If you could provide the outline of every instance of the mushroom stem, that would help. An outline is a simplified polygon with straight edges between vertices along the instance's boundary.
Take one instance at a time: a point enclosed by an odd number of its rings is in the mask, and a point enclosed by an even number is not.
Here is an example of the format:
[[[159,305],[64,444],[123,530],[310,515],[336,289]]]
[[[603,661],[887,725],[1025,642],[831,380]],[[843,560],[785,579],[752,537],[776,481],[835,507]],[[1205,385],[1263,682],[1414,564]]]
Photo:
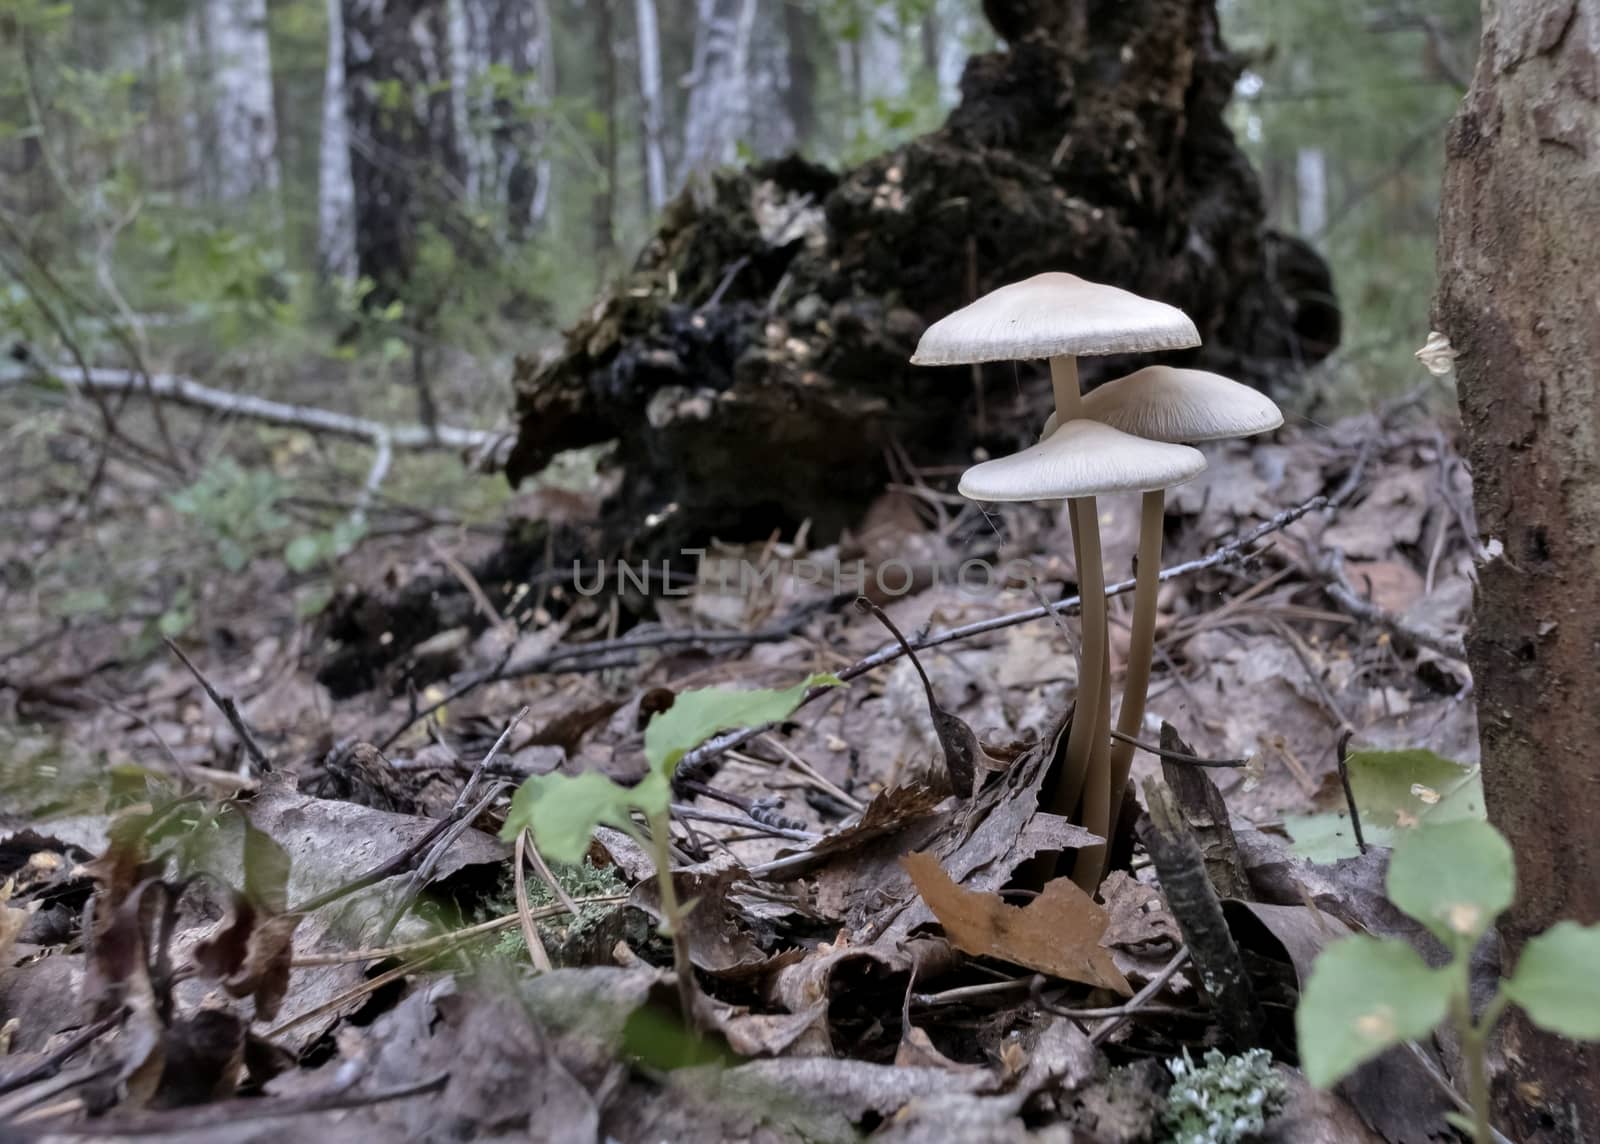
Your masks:
[[[1105,869],[1117,801],[1113,794],[1116,789],[1111,782],[1110,743],[1110,686],[1109,643],[1107,639],[1101,661],[1101,680],[1100,697],[1096,712],[1094,737],[1079,815],[1081,825],[1105,839],[1107,844],[1087,847],[1078,851],[1070,875],[1079,887],[1092,894],[1098,886]]]
[[[1050,370],[1058,424],[1063,424],[1080,416],[1083,404],[1076,356],[1062,355],[1050,359]]]
[[[1095,497],[1069,499],[1069,517],[1081,556],[1078,574],[1081,603],[1082,656],[1075,711],[1068,737],[1064,770],[1050,796],[1048,810],[1056,814],[1072,817],[1083,794],[1094,762],[1094,745],[1099,736],[1096,731],[1104,686],[1107,649],[1106,603]]]
[[[1117,730],[1123,735],[1137,737],[1144,716],[1153,657],[1160,564],[1163,539],[1164,489],[1144,492],[1141,507],[1141,527],[1136,573],[1136,587],[1129,653]],[[1129,780],[1134,746],[1119,739],[1110,749],[1111,795],[1115,802]]]

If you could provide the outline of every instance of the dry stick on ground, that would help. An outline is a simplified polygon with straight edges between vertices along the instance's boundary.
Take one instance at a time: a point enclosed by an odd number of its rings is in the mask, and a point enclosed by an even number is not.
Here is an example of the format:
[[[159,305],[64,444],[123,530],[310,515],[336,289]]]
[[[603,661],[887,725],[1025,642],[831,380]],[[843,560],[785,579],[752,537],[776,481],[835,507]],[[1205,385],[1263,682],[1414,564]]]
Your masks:
[[[1367,845],[1364,838],[1359,812],[1350,780],[1347,757],[1347,749],[1354,732],[1348,728],[1342,734],[1337,745],[1337,767],[1350,816],[1353,830],[1359,853],[1363,855],[1367,854]]]
[[[243,718],[233,697],[221,695],[172,639],[164,637],[164,643],[184,665],[199,683],[212,702],[223,714],[239,737],[244,748],[260,772],[267,773],[273,771],[273,765]]]
[[[0,1076],[0,1096],[54,1076],[66,1062],[101,1035],[109,1031],[121,1022],[123,1014],[120,1010],[114,1014],[83,1027],[42,1059],[11,1074]]]
[[[40,363],[36,369],[68,386],[80,386],[99,393],[146,394],[175,404],[377,445],[385,441],[395,451],[412,451],[481,449],[494,443],[503,435],[489,431],[438,425],[433,431],[422,425],[391,425],[320,408],[290,404],[209,387],[185,377],[161,374],[149,374],[148,385],[132,371],[47,365]],[[38,373],[26,365],[0,366],[0,387],[33,379]]]
[[[1327,498],[1319,495],[1278,514],[1206,556],[1164,569],[1158,578],[1164,582],[1215,567],[1240,556],[1252,545],[1266,536],[1287,527],[1309,513],[1327,505]],[[1053,604],[1017,612],[923,636],[907,642],[913,650],[920,650],[1003,629],[1058,613],[1069,613],[1079,605],[1080,597],[1066,597]],[[774,723],[719,735],[686,754],[679,764],[679,773],[692,773],[723,753],[773,729]],[[890,644],[837,673],[839,679],[846,682],[905,655],[898,644]],[[1134,590],[1135,580],[1126,580],[1106,587],[1106,595],[1119,595]],[[809,703],[834,689],[820,686],[809,691],[799,706]]]
[[[529,831],[525,828],[517,834],[514,851],[514,891],[520,927],[534,967],[538,972],[549,972],[554,968],[537,929],[527,896],[524,869]]]
[[[349,882],[334,888],[292,909],[293,913],[309,913],[403,871],[421,854],[454,826],[471,809],[467,800],[488,767],[515,727],[528,712],[525,706],[513,718],[488,752],[475,768],[450,811],[420,838],[402,851]]]
[[[448,1072],[421,1082],[372,1092],[355,1091],[354,1083],[336,1084],[329,1089],[291,1096],[273,1096],[226,1100],[192,1107],[148,1112],[128,1117],[108,1116],[77,1123],[40,1123],[49,1135],[113,1137],[131,1136],[169,1137],[205,1129],[235,1128],[241,1124],[260,1120],[358,1108],[441,1092],[449,1080]]]
[[[290,966],[297,968],[379,961],[429,950],[435,952],[429,956],[450,952],[453,948],[477,938],[511,928],[520,922],[519,912],[513,912],[462,928],[391,946],[367,948],[327,953],[313,953],[293,958]],[[622,904],[630,899],[629,893],[580,898],[573,902],[577,906],[596,904]],[[558,903],[530,909],[529,914],[535,921],[556,917],[569,912],[566,907]]]
[[[1204,859],[1167,787],[1153,778],[1144,785],[1149,815],[1140,822],[1140,836],[1154,863],[1170,910],[1178,923],[1224,1035],[1236,1052],[1258,1045],[1265,1021],[1251,982],[1207,874]]]
[[[1325,580],[1324,589],[1327,595],[1349,615],[1382,628],[1418,646],[1424,647],[1443,655],[1465,662],[1466,654],[1463,641],[1459,637],[1445,636],[1410,623],[1363,598],[1349,581],[1345,573],[1343,551],[1331,548],[1318,563],[1316,571]]]

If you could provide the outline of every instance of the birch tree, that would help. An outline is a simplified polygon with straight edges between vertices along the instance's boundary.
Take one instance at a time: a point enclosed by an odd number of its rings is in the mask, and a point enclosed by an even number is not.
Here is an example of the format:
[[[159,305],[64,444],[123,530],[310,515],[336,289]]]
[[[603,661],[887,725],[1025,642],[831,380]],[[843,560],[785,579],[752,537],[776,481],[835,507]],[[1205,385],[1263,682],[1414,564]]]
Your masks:
[[[756,0],[697,0],[694,52],[691,73],[683,82],[689,88],[678,182],[685,182],[690,176],[735,161],[737,143],[749,124],[748,64],[756,14]]]
[[[355,235],[355,200],[351,166],[350,140],[345,97],[344,32],[341,0],[327,0],[327,56],[324,79],[318,171],[318,250],[321,270],[328,278],[353,281],[357,273]]]
[[[659,211],[665,204],[667,196],[666,165],[663,138],[663,117],[661,81],[661,51],[656,0],[635,0],[635,23],[639,73],[638,77],[641,115],[641,135],[647,206],[652,213]]]
[[[280,181],[277,153],[277,127],[274,109],[266,0],[206,0],[199,13],[199,27],[210,96],[211,158],[208,183],[215,197],[225,202],[238,201],[264,191],[276,191]]]

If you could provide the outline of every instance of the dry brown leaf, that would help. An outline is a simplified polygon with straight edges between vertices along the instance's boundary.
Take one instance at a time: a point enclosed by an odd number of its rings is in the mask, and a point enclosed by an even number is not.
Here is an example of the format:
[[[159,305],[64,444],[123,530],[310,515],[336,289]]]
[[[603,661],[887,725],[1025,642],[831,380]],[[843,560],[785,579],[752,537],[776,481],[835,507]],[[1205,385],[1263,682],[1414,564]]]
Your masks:
[[[922,897],[937,918],[953,945],[972,956],[989,956],[1067,980],[1111,989],[1123,996],[1132,996],[1131,988],[1100,941],[1110,923],[1106,911],[1068,878],[1053,879],[1036,899],[1022,907],[1009,905],[996,893],[968,891],[953,881],[931,853],[919,852],[901,859]]]
[[[1124,871],[1116,871],[1107,877],[1100,890],[1109,919],[1109,926],[1102,940],[1107,947],[1132,947],[1156,941],[1182,942],[1181,934],[1158,889],[1138,882]]]
[[[1361,561],[1351,560],[1346,563],[1345,570],[1350,581],[1360,593],[1381,609],[1394,614],[1405,613],[1423,597],[1425,586],[1423,577],[1406,562],[1399,560],[1379,560]]]

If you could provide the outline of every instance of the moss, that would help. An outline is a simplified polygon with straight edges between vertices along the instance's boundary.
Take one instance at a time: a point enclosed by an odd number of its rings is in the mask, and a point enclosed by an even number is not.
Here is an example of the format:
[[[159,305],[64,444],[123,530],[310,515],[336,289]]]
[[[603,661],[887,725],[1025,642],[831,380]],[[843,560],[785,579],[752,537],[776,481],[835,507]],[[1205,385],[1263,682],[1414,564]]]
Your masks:
[[[1259,1135],[1268,1117],[1280,1109],[1285,1099],[1286,1086],[1283,1077],[1274,1071],[1271,1054],[1260,1048],[1230,1058],[1214,1048],[1206,1053],[1198,1067],[1184,1051],[1184,1056],[1167,1062],[1174,1079],[1162,1120],[1163,1144],[1230,1144]]]

